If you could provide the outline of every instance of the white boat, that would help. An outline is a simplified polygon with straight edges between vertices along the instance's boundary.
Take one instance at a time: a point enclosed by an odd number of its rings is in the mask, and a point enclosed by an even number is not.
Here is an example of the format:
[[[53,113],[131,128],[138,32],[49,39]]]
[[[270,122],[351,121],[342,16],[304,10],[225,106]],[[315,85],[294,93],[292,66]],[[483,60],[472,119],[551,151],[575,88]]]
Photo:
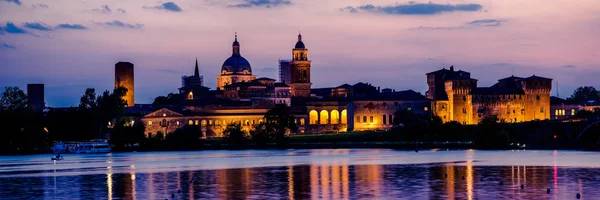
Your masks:
[[[79,153],[77,154],[84,153],[107,153],[111,152],[111,150],[110,146],[107,141],[100,141],[78,142],[64,142],[64,143],[59,141],[59,142],[54,143],[56,144],[51,148],[53,152],[58,154],[61,153]]]
[[[50,160],[57,161],[62,160],[65,158],[62,156],[60,157],[54,156],[50,158],[52,159]]]
[[[101,142],[84,142],[77,144],[76,148],[74,149],[74,153],[79,153],[77,154],[84,153],[107,153],[111,152],[111,148],[107,141],[103,141]]]

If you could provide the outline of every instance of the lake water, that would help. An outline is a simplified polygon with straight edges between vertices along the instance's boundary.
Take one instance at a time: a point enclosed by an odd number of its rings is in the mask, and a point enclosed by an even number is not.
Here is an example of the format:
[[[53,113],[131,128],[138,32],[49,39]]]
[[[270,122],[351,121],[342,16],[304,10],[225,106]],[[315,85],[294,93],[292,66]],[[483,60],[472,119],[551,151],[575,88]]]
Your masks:
[[[118,153],[89,155],[64,154],[65,160],[55,162],[50,160],[51,155],[0,156],[0,199],[305,199],[575,199],[578,192],[582,199],[600,199],[600,153],[580,151],[529,151],[429,150],[416,152],[381,149],[317,149],[313,150],[267,150]]]

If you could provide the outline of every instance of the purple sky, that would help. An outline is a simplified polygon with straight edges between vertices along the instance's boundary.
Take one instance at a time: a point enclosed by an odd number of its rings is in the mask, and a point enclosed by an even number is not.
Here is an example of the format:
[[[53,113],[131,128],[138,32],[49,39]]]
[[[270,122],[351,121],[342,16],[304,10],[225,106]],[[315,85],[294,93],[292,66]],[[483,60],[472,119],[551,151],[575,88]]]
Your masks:
[[[206,85],[214,89],[221,65],[230,55],[234,32],[238,32],[242,56],[249,60],[256,76],[278,78],[277,59],[289,59],[300,30],[312,61],[312,87],[328,87],[361,81],[399,90],[410,89],[424,93],[427,89],[425,73],[451,65],[470,72],[479,82],[480,87],[492,85],[496,80],[510,75],[527,76],[534,74],[554,79],[554,87],[558,81],[561,98],[570,95],[577,86],[585,85],[600,86],[600,1],[594,0],[507,0],[503,1],[485,0],[400,1],[384,0],[181,0],[173,1],[110,0],[0,0],[0,87],[18,86],[24,89],[27,83],[46,83],[46,101],[48,106],[75,106],[87,87],[95,87],[98,92],[112,88],[114,80],[114,64],[119,61],[129,61],[135,64],[136,103],[150,103],[154,97],[177,91],[183,75],[192,75],[196,56]]]

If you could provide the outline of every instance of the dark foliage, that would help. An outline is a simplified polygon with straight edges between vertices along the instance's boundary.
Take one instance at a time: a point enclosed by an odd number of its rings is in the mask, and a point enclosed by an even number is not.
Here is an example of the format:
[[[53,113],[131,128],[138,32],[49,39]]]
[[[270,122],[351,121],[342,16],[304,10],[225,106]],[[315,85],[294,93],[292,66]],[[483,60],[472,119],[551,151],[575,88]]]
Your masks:
[[[224,141],[225,140],[229,143],[230,147],[235,148],[243,148],[245,145],[247,138],[247,132],[243,130],[241,125],[238,123],[234,123],[227,125],[227,126],[223,132]]]
[[[583,86],[578,88],[573,92],[573,93],[569,99],[574,100],[580,102],[591,100],[599,100],[599,93],[594,87],[590,86]]]
[[[166,149],[175,150],[186,150],[201,149],[203,144],[202,137],[202,133],[198,126],[184,126],[184,127],[177,129],[173,132],[166,134],[165,141],[167,145]]]

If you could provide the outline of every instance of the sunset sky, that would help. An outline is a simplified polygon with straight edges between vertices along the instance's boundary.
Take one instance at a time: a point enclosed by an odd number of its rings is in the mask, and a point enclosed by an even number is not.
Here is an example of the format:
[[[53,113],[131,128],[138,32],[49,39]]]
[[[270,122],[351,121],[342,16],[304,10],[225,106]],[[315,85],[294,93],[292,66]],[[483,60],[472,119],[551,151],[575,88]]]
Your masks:
[[[569,96],[577,86],[585,85],[600,86],[600,0],[446,0],[436,1],[350,0],[180,0],[171,1],[112,0],[0,0],[0,87],[15,86],[25,89],[27,83],[46,83],[46,101],[48,106],[70,106],[78,104],[79,98],[89,86],[97,89],[97,93],[112,88],[114,81],[114,64],[121,60],[135,63],[135,81],[136,103],[151,103],[154,97],[174,92],[181,86],[181,76],[193,74],[194,61],[197,57],[206,87],[215,88],[216,78],[223,63],[231,54],[231,45],[236,31],[241,45],[241,55],[248,59],[256,76],[278,79],[277,60],[289,58],[300,31],[312,62],[312,88],[337,86],[346,83],[367,82],[377,86],[399,90],[411,89],[423,93],[427,90],[425,73],[453,65],[458,69],[470,71],[480,87],[490,86],[499,79],[512,75],[521,76],[537,75],[554,79],[552,95]]]

